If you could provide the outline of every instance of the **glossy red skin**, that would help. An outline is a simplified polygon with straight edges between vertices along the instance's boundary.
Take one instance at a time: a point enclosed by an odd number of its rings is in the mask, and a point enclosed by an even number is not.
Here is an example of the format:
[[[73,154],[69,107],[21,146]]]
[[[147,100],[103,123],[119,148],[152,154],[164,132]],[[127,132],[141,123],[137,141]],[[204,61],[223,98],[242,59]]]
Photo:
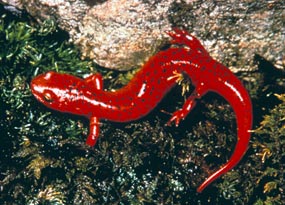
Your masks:
[[[227,100],[231,105],[236,116],[237,124],[237,132],[238,140],[233,154],[227,163],[211,175],[198,187],[197,191],[200,192],[212,182],[231,169],[241,160],[247,149],[250,138],[250,130],[252,126],[252,104],[248,93],[239,80],[228,68],[211,58],[208,53],[200,43],[194,36],[189,35],[186,31],[176,29],[168,33],[173,39],[171,43],[174,44],[184,45],[179,47],[174,47],[158,53],[149,60],[126,86],[114,92],[103,90],[103,84],[101,74],[92,75],[84,80],[71,75],[50,72],[38,76],[32,80],[31,85],[32,92],[37,99],[48,107],[60,111],[84,116],[90,119],[90,133],[87,139],[87,144],[94,146],[99,135],[99,119],[106,119],[118,122],[123,122],[132,121],[141,118],[150,112],[161,100],[170,89],[177,84],[178,76],[174,73],[182,73],[190,78],[193,85],[195,85],[195,89],[185,102],[182,108],[174,112],[168,123],[175,122],[177,127],[181,119],[184,119],[196,104],[196,100],[200,98],[208,92],[216,92]]]

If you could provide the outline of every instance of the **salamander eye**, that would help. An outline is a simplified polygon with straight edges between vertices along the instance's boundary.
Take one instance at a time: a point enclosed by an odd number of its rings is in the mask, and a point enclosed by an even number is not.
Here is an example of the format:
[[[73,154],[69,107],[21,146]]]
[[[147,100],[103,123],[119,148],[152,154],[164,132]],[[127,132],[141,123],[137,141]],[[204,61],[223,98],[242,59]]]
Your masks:
[[[43,95],[44,100],[47,102],[53,102],[54,100],[51,93],[47,92],[46,91]]]

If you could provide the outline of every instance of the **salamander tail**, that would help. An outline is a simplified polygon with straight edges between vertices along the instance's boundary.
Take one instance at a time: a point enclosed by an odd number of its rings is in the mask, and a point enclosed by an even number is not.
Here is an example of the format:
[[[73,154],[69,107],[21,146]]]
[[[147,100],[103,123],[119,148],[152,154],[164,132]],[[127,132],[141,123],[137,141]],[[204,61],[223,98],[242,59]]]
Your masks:
[[[231,105],[236,116],[237,128],[237,137],[238,137],[235,149],[232,155],[227,163],[225,164],[218,170],[211,175],[198,187],[197,192],[201,192],[211,183],[222,175],[230,170],[237,165],[247,151],[250,139],[252,126],[252,117],[253,119],[252,110],[252,105],[251,100],[248,93],[239,80],[235,77],[237,79],[232,79],[232,83],[225,87],[221,89],[217,89],[217,93],[224,97]]]

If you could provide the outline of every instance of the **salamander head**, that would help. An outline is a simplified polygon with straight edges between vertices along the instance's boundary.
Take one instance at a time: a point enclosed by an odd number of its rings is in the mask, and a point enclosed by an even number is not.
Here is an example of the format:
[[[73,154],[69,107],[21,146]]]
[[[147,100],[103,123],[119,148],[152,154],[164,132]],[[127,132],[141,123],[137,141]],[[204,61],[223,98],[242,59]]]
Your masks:
[[[57,73],[51,71],[44,74],[42,74],[34,78],[31,82],[31,90],[36,99],[42,103],[46,106],[50,108],[64,112],[68,112],[69,103],[72,98],[70,90],[73,85],[73,88],[75,84],[77,79],[74,77],[70,77],[69,75]]]

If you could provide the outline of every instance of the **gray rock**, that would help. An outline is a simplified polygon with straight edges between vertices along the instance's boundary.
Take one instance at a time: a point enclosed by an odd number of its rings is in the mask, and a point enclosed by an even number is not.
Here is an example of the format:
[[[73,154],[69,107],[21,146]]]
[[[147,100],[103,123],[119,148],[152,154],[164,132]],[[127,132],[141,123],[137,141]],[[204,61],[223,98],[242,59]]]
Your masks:
[[[49,18],[55,19],[59,27],[67,31],[70,35],[70,40],[79,46],[82,52],[82,57],[87,57],[92,59],[101,66],[114,69],[125,70],[140,66],[164,44],[168,38],[165,32],[173,27],[184,27],[199,38],[213,57],[229,67],[232,71],[253,70],[257,67],[253,60],[256,53],[273,63],[277,68],[284,69],[285,65],[285,6],[284,0],[262,0],[258,1],[252,0],[211,1],[185,0],[103,0],[99,1],[81,0],[0,0],[0,2],[25,10],[39,22]]]

